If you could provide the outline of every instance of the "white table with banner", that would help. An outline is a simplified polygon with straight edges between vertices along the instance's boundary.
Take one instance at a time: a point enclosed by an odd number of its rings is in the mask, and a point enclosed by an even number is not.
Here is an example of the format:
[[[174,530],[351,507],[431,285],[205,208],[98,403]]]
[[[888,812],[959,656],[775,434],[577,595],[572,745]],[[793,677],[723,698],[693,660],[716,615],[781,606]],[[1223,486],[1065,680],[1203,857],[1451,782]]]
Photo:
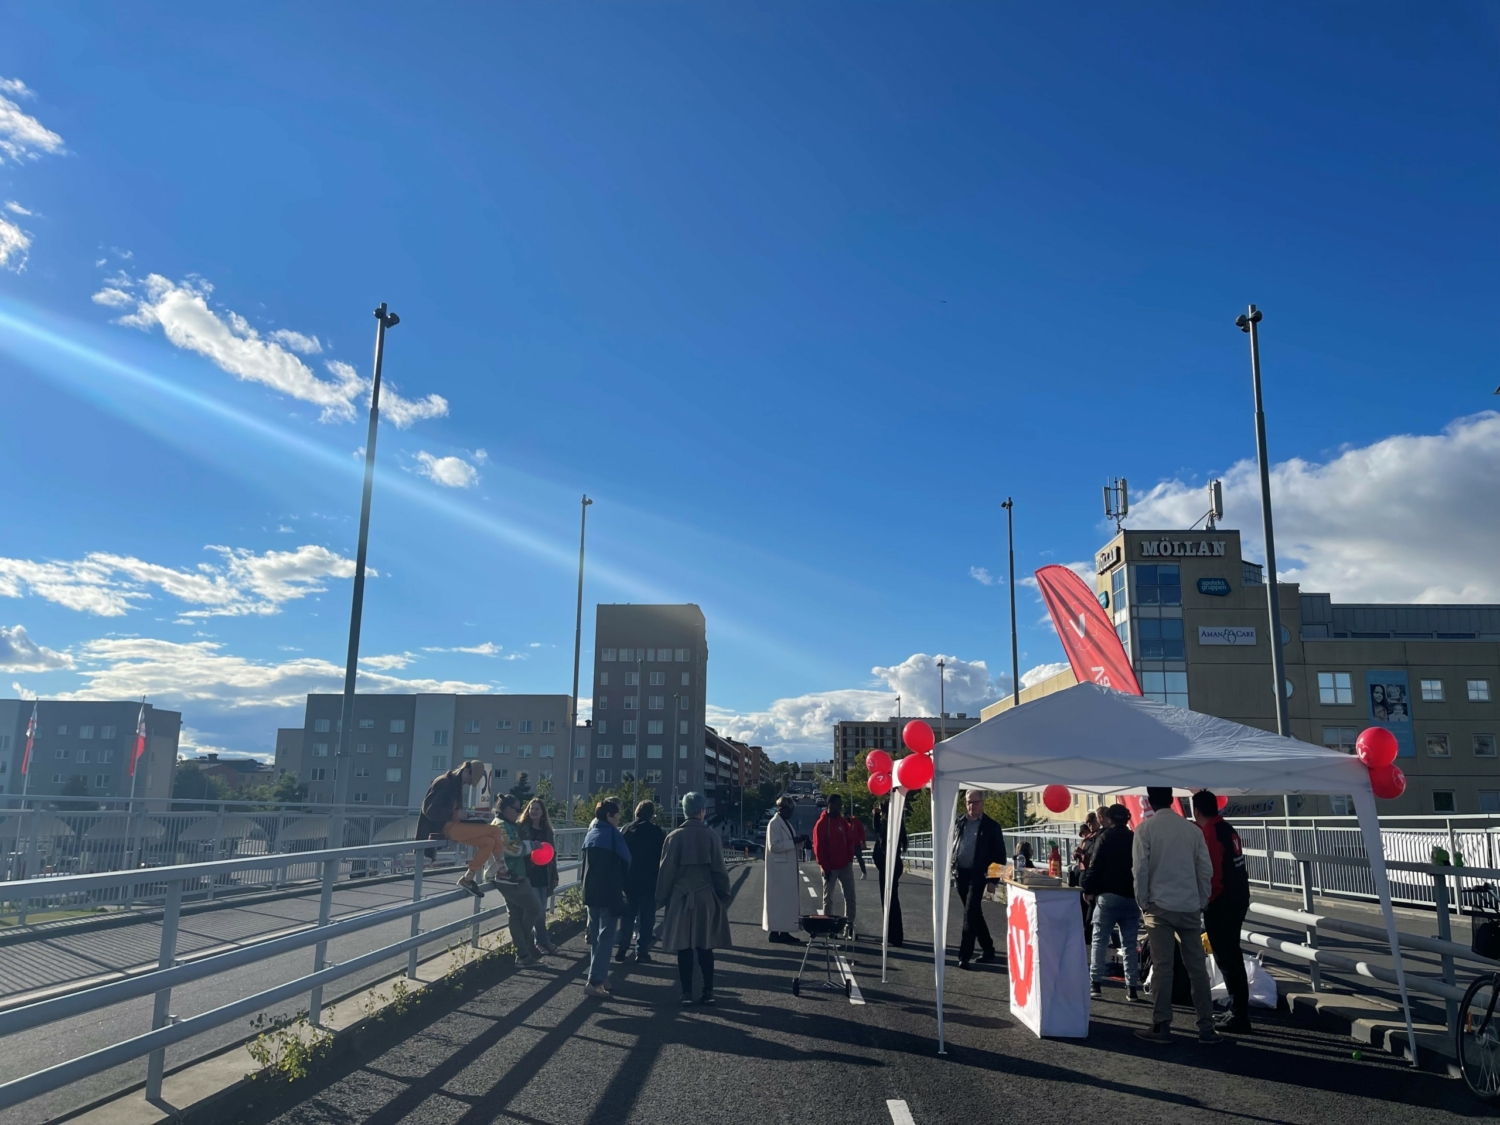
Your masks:
[[[1012,1014],[1039,1037],[1087,1037],[1089,1027],[1090,995],[1088,953],[1085,944],[1079,891],[1070,887],[1025,885],[1008,878],[1007,939]]]

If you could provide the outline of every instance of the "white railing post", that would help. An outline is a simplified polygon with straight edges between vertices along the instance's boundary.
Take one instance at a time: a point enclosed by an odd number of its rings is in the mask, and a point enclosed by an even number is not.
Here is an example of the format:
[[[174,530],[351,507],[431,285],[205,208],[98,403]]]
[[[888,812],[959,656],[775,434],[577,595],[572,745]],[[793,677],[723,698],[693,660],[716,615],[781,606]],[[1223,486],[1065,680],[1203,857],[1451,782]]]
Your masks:
[[[341,862],[336,856],[323,860],[322,881],[318,927],[327,927],[330,918],[333,889],[337,871]],[[322,1002],[322,986],[318,985],[311,990],[309,1008],[309,1023],[315,1026],[320,1026]],[[320,941],[315,945],[314,974],[327,967],[326,957],[327,941]]]
[[[421,901],[423,888],[424,859],[421,852],[417,852],[414,868],[412,901],[416,903]],[[407,979],[417,980],[418,949],[414,947],[408,952],[407,971]],[[421,933],[421,911],[412,914],[410,928],[410,937],[415,938]]]
[[[1446,876],[1442,874],[1433,874],[1434,896],[1437,914],[1437,933],[1439,939],[1446,942],[1452,940],[1448,890]],[[1455,966],[1453,957],[1448,953],[1440,954],[1442,977],[1443,981],[1450,986],[1455,985]],[[1445,998],[1446,1024],[1451,1031],[1455,1026],[1457,1019],[1457,1003],[1450,998]]]
[[[162,970],[174,967],[183,887],[183,880],[174,880],[168,887],[163,919],[158,966]],[[165,1048],[160,1048],[149,1054],[146,1085],[146,1099],[151,1102],[160,1101],[164,1072]],[[166,1027],[171,1018],[169,1013],[171,988],[163,988],[155,994],[152,1024],[152,1031]]]
[[[1301,862],[1303,889],[1303,908],[1306,913],[1314,914],[1312,887],[1312,861],[1306,860]],[[1309,975],[1312,989],[1315,993],[1321,990],[1321,977],[1319,963],[1315,961],[1311,963]],[[1306,926],[1306,944],[1315,949],[1319,946],[1316,923],[1311,923]]]

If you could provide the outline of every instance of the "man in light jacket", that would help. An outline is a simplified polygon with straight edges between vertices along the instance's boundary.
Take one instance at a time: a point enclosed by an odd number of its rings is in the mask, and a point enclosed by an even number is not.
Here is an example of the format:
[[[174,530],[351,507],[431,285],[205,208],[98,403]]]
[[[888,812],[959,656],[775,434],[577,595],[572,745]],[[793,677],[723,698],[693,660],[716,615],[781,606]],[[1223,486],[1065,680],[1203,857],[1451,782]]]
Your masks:
[[[1175,948],[1180,941],[1182,958],[1188,973],[1199,1032],[1199,1042],[1206,1045],[1225,1042],[1215,1030],[1209,976],[1202,944],[1202,912],[1211,897],[1213,867],[1202,832],[1175,812],[1170,787],[1148,787],[1147,795],[1154,814],[1135,832],[1133,847],[1134,894],[1144,917],[1151,955],[1154,1008],[1152,1028],[1137,1030],[1136,1036],[1154,1043],[1171,1043],[1172,993]]]
[[[768,931],[770,943],[802,944],[791,932],[799,926],[800,902],[799,867],[798,856],[800,850],[792,824],[797,802],[789,796],[783,796],[777,803],[778,813],[769,822],[766,834],[762,929]]]

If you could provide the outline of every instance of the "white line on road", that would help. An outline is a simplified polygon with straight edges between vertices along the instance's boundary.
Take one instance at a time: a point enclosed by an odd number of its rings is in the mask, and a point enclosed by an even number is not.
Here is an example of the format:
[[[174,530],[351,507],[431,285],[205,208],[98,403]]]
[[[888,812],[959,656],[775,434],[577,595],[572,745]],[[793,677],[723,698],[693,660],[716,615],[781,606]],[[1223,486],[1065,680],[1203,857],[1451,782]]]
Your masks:
[[[817,896],[816,891],[812,887],[808,887],[807,892],[811,898],[816,900]]]
[[[849,1001],[853,1005],[865,1005],[865,1001],[853,974],[851,965],[841,954],[836,959],[842,975],[850,985]],[[908,1113],[907,1120],[911,1118]]]
[[[905,1100],[887,1100],[886,1104],[894,1125],[915,1125],[913,1117]]]

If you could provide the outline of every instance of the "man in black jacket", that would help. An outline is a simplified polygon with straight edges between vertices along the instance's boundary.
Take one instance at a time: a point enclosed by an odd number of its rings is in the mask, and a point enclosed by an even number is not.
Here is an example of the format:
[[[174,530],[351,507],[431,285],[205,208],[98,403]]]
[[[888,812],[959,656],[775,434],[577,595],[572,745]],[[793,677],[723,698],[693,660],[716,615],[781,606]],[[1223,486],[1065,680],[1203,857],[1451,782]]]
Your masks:
[[[1240,941],[1241,930],[1250,902],[1249,881],[1240,839],[1235,829],[1221,817],[1216,794],[1202,789],[1192,796],[1193,818],[1203,832],[1213,866],[1210,902],[1204,911],[1203,922],[1213,953],[1233,1004],[1230,1015],[1219,1021],[1219,1030],[1240,1033],[1252,1031],[1249,1015],[1249,986]]]
[[[958,820],[954,837],[951,870],[958,894],[965,907],[965,913],[959,953],[959,969],[968,969],[976,941],[982,949],[981,964],[995,960],[994,944],[982,912],[982,903],[990,866],[995,863],[1004,864],[1007,858],[1001,826],[984,813],[984,791],[972,789],[966,793],[966,815]]]
[[[590,958],[585,994],[595,998],[607,996],[609,955],[614,943],[615,925],[627,909],[625,891],[631,859],[629,848],[617,826],[620,814],[620,804],[616,798],[607,798],[597,803],[594,821],[590,825],[583,844],[582,894],[588,917],[587,928]]]
[[[1108,809],[1109,827],[1090,841],[1090,853],[1081,884],[1086,895],[1094,896],[1091,969],[1091,995],[1103,999],[1102,984],[1107,977],[1106,962],[1111,934],[1118,925],[1125,958],[1125,972],[1128,1000],[1139,1000],[1139,957],[1137,939],[1141,917],[1135,898],[1132,860],[1134,835],[1128,826],[1129,810],[1117,803]]]
[[[631,854],[625,890],[628,907],[621,920],[619,942],[615,954],[615,962],[624,962],[634,930],[637,936],[636,962],[650,962],[649,949],[653,943],[656,907],[657,879],[665,833],[654,821],[654,802],[642,801],[636,807],[633,822],[621,831]]]

